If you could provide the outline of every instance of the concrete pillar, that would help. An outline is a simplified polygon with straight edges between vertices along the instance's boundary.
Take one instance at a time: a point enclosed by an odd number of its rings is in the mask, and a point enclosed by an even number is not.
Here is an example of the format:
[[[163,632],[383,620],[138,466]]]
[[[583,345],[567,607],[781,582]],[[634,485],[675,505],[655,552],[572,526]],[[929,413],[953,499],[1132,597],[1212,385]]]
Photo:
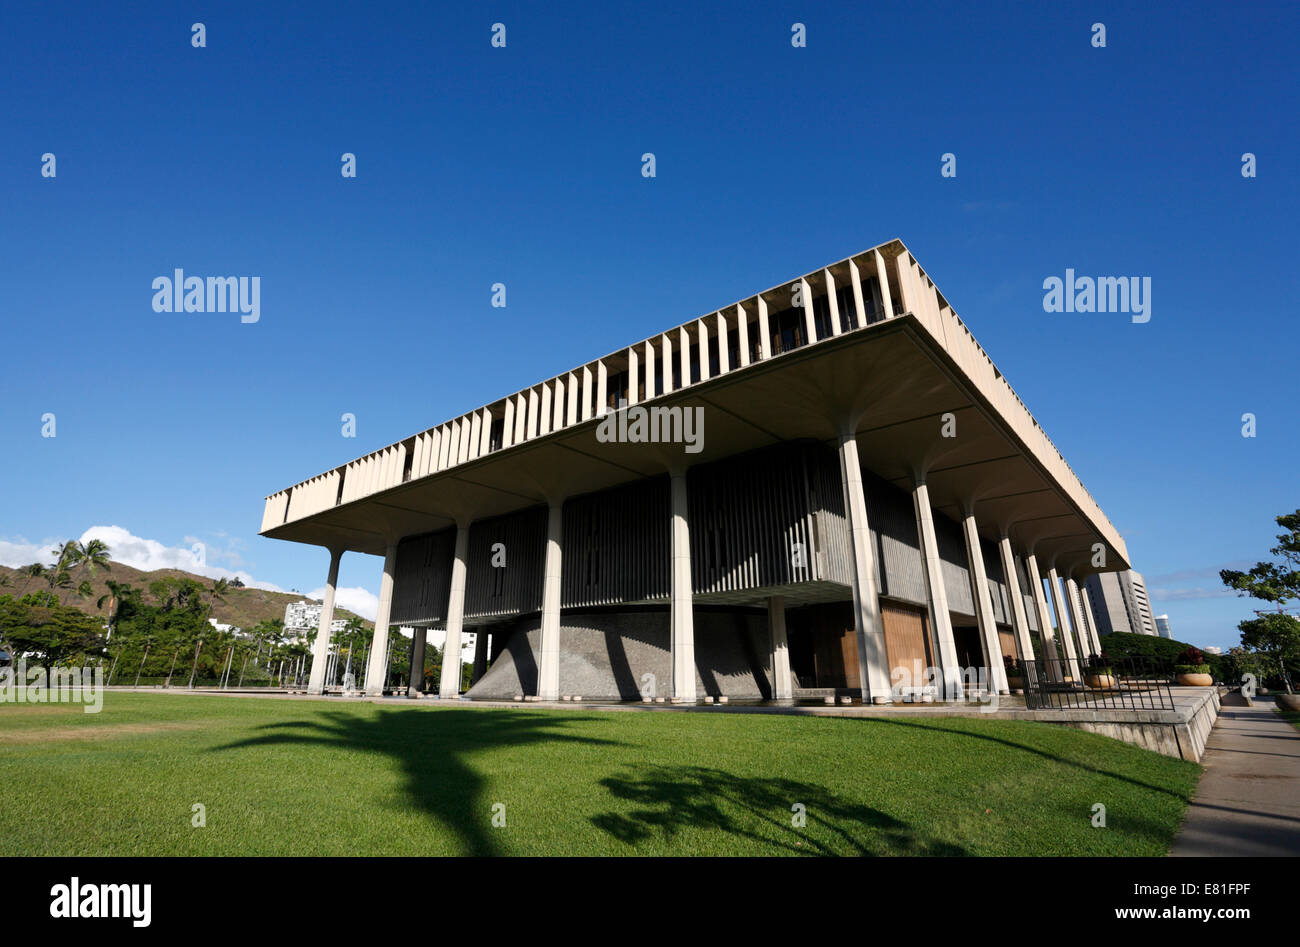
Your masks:
[[[1044,673],[1049,680],[1060,681],[1063,677],[1052,619],[1049,613],[1043,591],[1043,580],[1034,554],[1030,553],[1026,559],[1026,568],[1030,579],[1032,596],[1036,607],[1037,617],[1043,648]]]
[[[452,567],[448,605],[446,615],[446,634],[440,682],[440,699],[454,699],[459,696],[461,676],[461,645],[468,550],[469,525],[458,523]]]
[[[487,649],[489,637],[488,633],[484,628],[476,632],[472,677],[471,684],[475,683],[482,678],[486,671],[487,667],[488,653]]]
[[[343,549],[331,547],[327,581],[320,614],[320,622],[313,650],[313,659],[308,686],[308,694],[322,694],[331,643],[331,631],[339,566]]]
[[[823,270],[823,276],[826,289],[829,309],[831,333],[834,337],[843,333],[840,316],[838,297],[834,277],[828,268]]]
[[[855,310],[856,328],[864,327],[867,323],[867,317],[860,270],[853,260],[849,260],[848,263]]]
[[[763,298],[760,296],[756,297],[758,318],[757,329],[760,335],[760,360],[765,360],[771,357],[770,344],[771,335],[769,327],[769,319],[767,306]]]
[[[873,251],[878,281],[880,286],[882,302],[884,313],[884,318],[893,318],[892,296],[885,262],[882,254],[878,250]]]
[[[805,279],[801,278],[798,282],[798,287],[804,313],[806,337],[806,344],[814,344],[818,339],[811,287]]]
[[[999,549],[1005,584],[1007,590],[1021,662],[1034,661],[1035,657],[1032,640],[1023,601],[1023,596],[1019,583],[1018,573],[1009,537],[1003,534],[999,541]]]
[[[410,654],[410,662],[411,670],[408,685],[408,698],[418,698],[423,692],[423,669],[425,661],[426,650],[427,628],[422,626],[413,627],[412,644]]]
[[[562,548],[562,503],[557,501],[550,504],[548,514],[547,542],[545,550],[540,652],[538,670],[538,697],[543,700],[559,700],[560,617]]]
[[[672,550],[671,595],[671,629],[672,697],[676,701],[693,702],[697,699],[693,620],[693,599],[688,514],[687,487],[685,471],[673,473],[671,481]]]
[[[923,480],[918,480],[913,489],[913,496],[918,535],[920,540],[922,564],[926,587],[931,629],[939,652],[945,698],[951,700],[963,699],[962,673],[957,659],[945,584],[942,573],[942,561],[939,553],[927,487]]]
[[[1067,665],[1067,676],[1077,676],[1079,670],[1078,657],[1066,610],[1063,604],[1063,597],[1059,576],[1054,566],[1048,570],[1048,583],[1054,611],[1057,617],[1057,624],[1065,654]]]
[[[628,374],[629,382],[628,387],[627,406],[635,406],[638,402],[638,389],[641,381],[638,356],[635,347],[628,349]]]
[[[891,703],[890,672],[880,612],[877,574],[855,434],[851,432],[840,435],[839,455],[846,510],[848,514],[853,562],[852,576],[855,628],[858,649],[859,679],[863,702]]]
[[[742,305],[737,304],[736,313],[738,336],[738,353],[741,367],[747,366],[751,363],[747,313]]]
[[[1080,596],[1087,622],[1095,654],[1101,654],[1103,650],[1101,643],[1097,624],[1086,587],[1080,587]]]
[[[972,512],[963,516],[963,528],[977,620],[985,646],[989,669],[988,687],[1000,694],[1010,694],[992,603],[977,523]]]
[[[716,321],[719,356],[719,373],[724,374],[730,371],[733,366],[730,363],[730,356],[728,340],[729,331],[727,318],[724,312],[718,311]]]
[[[365,680],[365,693],[374,696],[382,695],[387,669],[389,630],[389,620],[391,609],[393,583],[397,554],[397,542],[390,542],[386,549],[373,637]]]
[[[1075,580],[1071,577],[1066,580],[1067,597],[1069,601],[1071,616],[1080,648],[1082,659],[1086,661],[1092,657],[1095,653],[1091,640],[1088,627],[1084,622],[1078,586]]]
[[[773,678],[773,698],[779,700],[792,699],[792,685],[785,617],[785,599],[779,595],[768,598],[768,614],[771,643],[771,663]]]

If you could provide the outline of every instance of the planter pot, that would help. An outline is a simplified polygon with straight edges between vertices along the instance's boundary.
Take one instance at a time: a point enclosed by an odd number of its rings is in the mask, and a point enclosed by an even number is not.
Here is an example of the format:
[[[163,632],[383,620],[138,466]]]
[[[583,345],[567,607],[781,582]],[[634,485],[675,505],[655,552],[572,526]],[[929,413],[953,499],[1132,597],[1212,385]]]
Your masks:
[[[1115,678],[1109,674],[1087,674],[1086,681],[1089,688],[1114,688],[1116,684]]]
[[[1300,695],[1280,693],[1274,696],[1279,708],[1292,711],[1300,712]]]
[[[1022,690],[1025,686],[1024,678],[1020,676],[1008,676],[1007,681],[1009,688],[1013,690]]]
[[[1213,679],[1212,675],[1204,673],[1190,673],[1188,674],[1180,673],[1176,675],[1176,682],[1182,686],[1208,687],[1213,685]]]

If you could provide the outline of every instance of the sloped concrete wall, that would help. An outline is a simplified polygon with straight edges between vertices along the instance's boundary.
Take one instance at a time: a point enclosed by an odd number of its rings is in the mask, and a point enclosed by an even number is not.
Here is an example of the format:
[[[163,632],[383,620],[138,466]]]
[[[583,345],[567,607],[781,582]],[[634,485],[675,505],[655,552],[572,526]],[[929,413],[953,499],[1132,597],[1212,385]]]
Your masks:
[[[670,616],[666,608],[562,615],[560,638],[559,692],[563,695],[580,695],[586,699],[638,700],[652,674],[656,696],[668,697],[671,693]],[[697,691],[701,695],[753,698],[768,697],[772,694],[769,637],[766,615],[758,610],[696,610],[694,615]],[[471,699],[511,699],[516,695],[536,694],[540,640],[540,616],[531,615],[514,622],[504,646],[486,673],[465,695]]]

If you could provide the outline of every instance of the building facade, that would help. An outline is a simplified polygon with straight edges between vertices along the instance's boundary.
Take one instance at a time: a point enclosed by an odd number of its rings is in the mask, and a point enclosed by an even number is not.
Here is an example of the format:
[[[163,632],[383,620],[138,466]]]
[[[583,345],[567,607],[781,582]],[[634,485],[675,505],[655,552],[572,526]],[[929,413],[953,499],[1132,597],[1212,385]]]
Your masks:
[[[297,631],[304,632],[318,629],[324,603],[315,603],[304,600],[286,605],[283,624],[286,631]],[[347,619],[331,619],[331,635],[343,630],[347,624]]]
[[[414,626],[413,661],[422,662],[426,629],[446,629],[447,654],[458,655],[462,633],[479,631],[469,698],[701,699],[707,697],[774,699],[834,695],[884,703],[926,688],[951,699],[976,686],[1006,692],[1005,658],[1039,660],[1050,674],[1056,658],[1085,659],[1100,649],[1093,603],[1079,588],[1095,573],[1128,569],[1125,542],[902,241],[894,240],[724,307],[304,481],[265,499],[262,534],[330,550],[324,614],[332,614],[339,559],[348,550],[384,557],[373,655],[384,655],[390,624]],[[440,695],[458,695],[459,661],[444,660]],[[367,668],[365,691],[381,694],[387,683],[382,660]]]
[[[1142,575],[1132,569],[1119,572],[1092,574],[1086,582],[1086,591],[1098,621],[1098,631],[1102,635],[1118,632],[1151,635],[1160,633],[1150,605]]]

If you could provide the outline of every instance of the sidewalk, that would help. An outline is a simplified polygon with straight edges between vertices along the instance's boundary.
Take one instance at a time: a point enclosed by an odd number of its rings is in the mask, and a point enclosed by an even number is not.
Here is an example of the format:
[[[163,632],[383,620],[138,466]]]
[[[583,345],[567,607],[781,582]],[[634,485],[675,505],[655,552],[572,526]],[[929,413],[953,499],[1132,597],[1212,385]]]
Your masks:
[[[1275,712],[1273,700],[1257,697],[1255,707],[1223,706],[1201,761],[1205,771],[1171,851],[1171,856],[1300,856],[1300,731]]]

